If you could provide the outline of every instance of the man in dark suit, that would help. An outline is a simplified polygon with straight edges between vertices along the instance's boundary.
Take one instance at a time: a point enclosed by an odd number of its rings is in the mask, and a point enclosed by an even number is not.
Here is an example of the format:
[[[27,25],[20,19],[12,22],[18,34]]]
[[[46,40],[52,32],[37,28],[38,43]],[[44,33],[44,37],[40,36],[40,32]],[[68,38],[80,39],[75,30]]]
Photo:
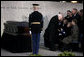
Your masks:
[[[41,31],[43,27],[43,17],[41,13],[39,11],[38,13],[39,5],[40,4],[33,4],[33,8],[34,12],[32,12],[29,16],[29,28],[31,29],[32,35],[32,43],[33,51],[33,55],[38,55],[39,48],[40,36]]]
[[[77,20],[77,24],[79,28],[80,27],[80,23],[81,17],[78,13],[78,10],[75,8],[72,9],[73,19],[76,19]]]
[[[69,10],[67,10],[67,16],[65,16],[65,18],[68,22],[72,22],[72,21],[73,17],[72,19],[73,16],[71,11]]]

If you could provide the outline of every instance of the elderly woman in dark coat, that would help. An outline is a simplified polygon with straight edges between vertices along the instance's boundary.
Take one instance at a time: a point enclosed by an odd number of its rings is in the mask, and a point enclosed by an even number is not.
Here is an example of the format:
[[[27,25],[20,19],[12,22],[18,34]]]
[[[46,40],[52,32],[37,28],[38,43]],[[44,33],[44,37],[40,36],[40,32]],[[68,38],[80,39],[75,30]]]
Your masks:
[[[64,28],[63,23],[63,18],[62,14],[59,14],[55,16],[53,17],[52,17],[46,30],[45,29],[44,38],[44,43],[45,47],[51,48],[49,49],[53,51],[56,50],[56,44],[62,45],[63,44],[59,41],[64,38],[64,35],[62,35],[63,33],[63,26]],[[62,29],[62,33],[61,31]],[[65,32],[64,31],[64,33],[65,33]]]

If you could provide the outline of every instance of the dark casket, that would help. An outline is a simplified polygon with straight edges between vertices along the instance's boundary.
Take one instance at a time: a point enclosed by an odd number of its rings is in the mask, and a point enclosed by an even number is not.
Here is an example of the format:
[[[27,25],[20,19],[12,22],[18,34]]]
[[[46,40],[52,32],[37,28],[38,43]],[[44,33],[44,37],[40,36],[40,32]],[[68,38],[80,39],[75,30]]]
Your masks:
[[[29,32],[28,22],[20,22],[10,21],[6,21],[8,22],[4,23],[4,30],[1,40],[1,46],[2,48],[15,53],[20,52],[31,52],[32,51],[31,38],[31,34]]]

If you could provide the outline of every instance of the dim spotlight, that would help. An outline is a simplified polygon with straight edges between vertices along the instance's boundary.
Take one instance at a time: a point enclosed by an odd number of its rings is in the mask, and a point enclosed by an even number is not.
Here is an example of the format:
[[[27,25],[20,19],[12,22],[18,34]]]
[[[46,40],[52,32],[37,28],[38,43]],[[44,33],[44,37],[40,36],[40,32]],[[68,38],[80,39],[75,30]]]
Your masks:
[[[67,1],[61,1],[59,2],[63,2],[63,3]]]
[[[77,1],[70,1],[73,3],[77,3]]]
[[[65,2],[67,1],[63,1],[61,2]]]

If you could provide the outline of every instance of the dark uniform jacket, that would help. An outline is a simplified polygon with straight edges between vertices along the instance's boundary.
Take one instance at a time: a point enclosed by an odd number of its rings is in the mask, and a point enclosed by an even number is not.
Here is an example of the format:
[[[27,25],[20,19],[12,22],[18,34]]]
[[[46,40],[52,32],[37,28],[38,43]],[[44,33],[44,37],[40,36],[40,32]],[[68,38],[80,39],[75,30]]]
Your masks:
[[[43,28],[43,18],[42,14],[37,11],[35,11],[29,15],[29,28],[31,28],[32,33],[40,33],[42,28]],[[32,24],[32,22],[40,22],[40,24]]]

